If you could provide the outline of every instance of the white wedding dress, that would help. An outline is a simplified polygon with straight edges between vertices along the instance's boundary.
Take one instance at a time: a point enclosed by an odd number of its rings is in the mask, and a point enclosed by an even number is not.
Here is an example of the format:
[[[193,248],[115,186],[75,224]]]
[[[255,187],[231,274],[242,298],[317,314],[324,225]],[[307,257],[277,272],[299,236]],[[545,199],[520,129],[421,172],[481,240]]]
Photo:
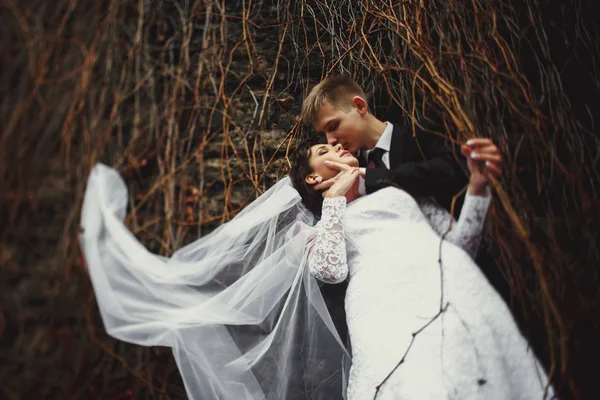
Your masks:
[[[344,197],[325,200],[321,219],[309,258],[309,267],[312,274],[322,281],[335,284],[349,278],[345,302],[352,352],[352,362],[347,393],[348,400],[374,399],[377,387],[404,357],[404,360],[380,388],[376,399],[428,400],[445,399],[518,400],[551,398],[551,387],[544,398],[546,376],[515,323],[509,309],[471,258],[476,249],[489,203],[489,197],[467,196],[460,216],[442,243],[441,237],[448,229],[451,218],[448,213],[429,203],[418,203],[404,191],[394,188],[387,188],[358,199],[347,205]]]

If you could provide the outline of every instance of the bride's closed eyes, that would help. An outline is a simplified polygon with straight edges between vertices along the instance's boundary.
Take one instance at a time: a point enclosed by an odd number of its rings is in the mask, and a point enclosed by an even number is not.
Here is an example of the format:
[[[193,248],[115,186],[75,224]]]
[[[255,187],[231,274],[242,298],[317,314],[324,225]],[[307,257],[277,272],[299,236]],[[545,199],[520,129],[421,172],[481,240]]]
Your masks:
[[[317,155],[321,156],[322,155],[326,154],[328,151],[327,147],[325,146],[320,147],[317,151]]]

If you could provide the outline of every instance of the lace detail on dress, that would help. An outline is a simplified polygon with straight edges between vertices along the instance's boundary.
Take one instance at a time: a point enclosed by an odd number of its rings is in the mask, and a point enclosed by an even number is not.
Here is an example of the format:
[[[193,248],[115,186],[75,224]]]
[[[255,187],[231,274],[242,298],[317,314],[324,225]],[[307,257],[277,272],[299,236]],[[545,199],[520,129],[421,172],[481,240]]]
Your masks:
[[[326,198],[323,203],[322,214],[321,220],[316,224],[317,232],[313,247],[309,255],[309,270],[316,278],[327,283],[339,283],[343,281],[347,278],[348,272],[346,249],[343,222],[344,213],[346,206],[346,197]]]
[[[480,241],[486,214],[490,203],[491,197],[489,188],[485,196],[473,196],[467,193],[465,197],[465,201],[458,221],[454,220],[450,214],[436,203],[431,201],[420,200],[419,205],[423,213],[427,218],[433,229],[441,236],[445,234],[452,223],[451,229],[445,237],[446,240],[462,248],[474,258],[476,256]]]

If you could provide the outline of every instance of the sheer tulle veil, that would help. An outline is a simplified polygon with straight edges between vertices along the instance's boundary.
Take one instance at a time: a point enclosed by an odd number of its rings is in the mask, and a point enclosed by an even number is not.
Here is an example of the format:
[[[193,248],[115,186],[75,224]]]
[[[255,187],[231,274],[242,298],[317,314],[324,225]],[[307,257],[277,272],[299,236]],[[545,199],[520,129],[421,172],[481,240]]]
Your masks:
[[[177,251],[169,258],[150,253],[124,225],[128,196],[125,183],[115,169],[99,164],[92,170],[86,190],[82,211],[80,243],[86,260],[103,322],[108,333],[115,338],[138,345],[171,347],[190,399],[342,399],[349,357],[335,329],[320,292],[318,283],[308,272],[307,251],[315,235],[314,216],[302,205],[300,197],[287,177],[277,183],[229,222]]]

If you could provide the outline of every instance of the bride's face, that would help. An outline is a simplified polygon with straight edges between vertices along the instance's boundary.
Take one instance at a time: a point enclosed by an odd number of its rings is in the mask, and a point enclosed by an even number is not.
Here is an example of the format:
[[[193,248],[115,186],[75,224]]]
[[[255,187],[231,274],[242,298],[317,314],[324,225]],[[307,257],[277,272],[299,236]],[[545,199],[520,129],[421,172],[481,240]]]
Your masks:
[[[324,181],[333,177],[339,173],[339,170],[326,165],[324,161],[332,161],[348,165],[354,167],[358,167],[360,162],[349,152],[343,149],[343,147],[339,144],[334,146],[327,144],[318,144],[311,147],[309,160],[309,164],[313,171],[312,175],[320,176]]]

